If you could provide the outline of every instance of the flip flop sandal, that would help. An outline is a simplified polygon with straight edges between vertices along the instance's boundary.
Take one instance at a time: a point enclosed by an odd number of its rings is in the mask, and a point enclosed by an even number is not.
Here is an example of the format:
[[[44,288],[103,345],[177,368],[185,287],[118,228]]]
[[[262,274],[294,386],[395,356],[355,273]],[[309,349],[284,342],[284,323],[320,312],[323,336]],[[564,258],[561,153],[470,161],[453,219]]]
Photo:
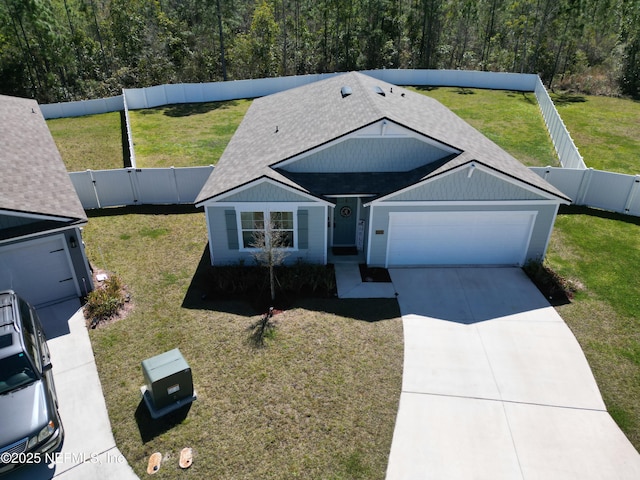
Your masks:
[[[161,464],[162,458],[162,454],[158,452],[156,452],[151,455],[148,462],[147,471],[148,474],[155,474],[159,469]]]
[[[185,469],[190,467],[193,461],[193,452],[191,448],[187,447],[186,447],[181,450],[179,464],[181,468]]]

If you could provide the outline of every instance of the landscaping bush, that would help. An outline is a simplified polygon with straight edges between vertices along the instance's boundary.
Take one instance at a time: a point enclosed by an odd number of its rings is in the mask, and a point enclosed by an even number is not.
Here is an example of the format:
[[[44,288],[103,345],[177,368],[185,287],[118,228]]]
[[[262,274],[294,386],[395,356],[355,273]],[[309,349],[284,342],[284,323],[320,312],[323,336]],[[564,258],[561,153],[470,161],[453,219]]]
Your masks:
[[[300,296],[329,297],[336,292],[336,284],[333,266],[328,265],[312,264],[300,261],[292,265],[275,267],[276,288],[277,293],[296,297]],[[233,298],[242,297],[257,298],[269,292],[268,270],[263,267],[239,264],[224,266],[211,266],[208,272],[209,282],[209,290],[208,294],[214,297]]]
[[[126,295],[123,283],[117,275],[112,275],[104,281],[102,285],[90,292],[87,298],[87,302],[84,309],[85,317],[89,320],[92,327],[103,321],[110,319],[117,314],[124,305],[126,300]]]

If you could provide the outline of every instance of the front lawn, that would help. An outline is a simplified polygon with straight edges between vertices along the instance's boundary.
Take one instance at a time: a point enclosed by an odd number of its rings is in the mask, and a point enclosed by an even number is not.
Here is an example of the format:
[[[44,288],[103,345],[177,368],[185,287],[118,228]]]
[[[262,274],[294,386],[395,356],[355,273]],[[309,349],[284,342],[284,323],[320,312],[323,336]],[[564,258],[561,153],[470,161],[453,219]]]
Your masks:
[[[89,331],[117,445],[140,477],[145,477],[148,457],[157,450],[167,458],[155,478],[205,478],[228,479],[287,478],[384,479],[401,389],[403,353],[402,323],[395,300],[373,300],[303,299],[275,318],[277,325],[275,337],[267,340],[266,348],[254,348],[249,341],[249,328],[259,317],[247,302],[202,299],[201,277],[206,236],[205,215],[187,207],[161,210],[133,208],[92,215],[84,233],[88,256],[96,266],[119,274],[129,288],[135,308],[128,318]],[[198,398],[186,415],[153,423],[140,402],[139,388],[144,382],[140,364],[141,360],[178,347],[192,369]],[[195,449],[194,465],[183,472],[178,467],[179,451],[187,445]]]

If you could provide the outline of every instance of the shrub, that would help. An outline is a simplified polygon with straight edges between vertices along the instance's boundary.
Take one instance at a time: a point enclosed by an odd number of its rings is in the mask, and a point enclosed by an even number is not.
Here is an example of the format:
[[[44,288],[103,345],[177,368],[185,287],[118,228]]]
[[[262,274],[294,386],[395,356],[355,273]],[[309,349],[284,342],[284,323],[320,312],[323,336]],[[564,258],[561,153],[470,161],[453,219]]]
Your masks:
[[[277,289],[281,292],[288,292],[296,295],[331,296],[335,291],[336,286],[333,267],[325,265],[313,264],[300,261],[290,265],[275,267],[275,282]],[[256,266],[235,265],[231,266],[212,266],[208,272],[209,280],[208,288],[211,295],[227,297],[239,295],[243,296],[263,293],[269,289],[269,280],[264,268]]]
[[[126,300],[123,283],[117,275],[112,275],[100,286],[89,293],[85,307],[85,317],[91,322],[91,326],[95,326],[99,322],[106,320],[116,315],[123,306]]]

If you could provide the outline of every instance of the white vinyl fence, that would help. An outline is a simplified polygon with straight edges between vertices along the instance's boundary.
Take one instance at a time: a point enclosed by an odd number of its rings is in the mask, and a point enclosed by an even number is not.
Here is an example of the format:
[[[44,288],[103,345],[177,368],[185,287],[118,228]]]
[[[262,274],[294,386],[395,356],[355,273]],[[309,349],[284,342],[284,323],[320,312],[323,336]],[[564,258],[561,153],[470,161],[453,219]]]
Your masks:
[[[76,116],[124,110],[133,168],[117,170],[76,172],[70,174],[85,209],[124,205],[193,203],[213,167],[154,169],[137,169],[128,111],[170,104],[193,103],[260,97],[324,79],[337,74],[317,74],[312,75],[192,84],[178,84],[123,90],[123,95],[105,99],[53,104],[40,106],[45,118]],[[533,170],[574,200],[575,204],[640,216],[640,177],[587,169],[567,129],[538,75],[454,70],[409,70],[391,69],[364,71],[367,75],[398,85],[416,85],[498,89],[534,92],[551,138],[563,168],[533,168]]]
[[[550,136],[562,167],[573,169],[585,169],[587,168],[582,158],[556,108],[540,78],[536,76],[537,80],[535,88],[535,94]]]
[[[124,89],[121,96],[97,100],[41,105],[41,109],[45,118],[52,118],[124,110],[126,119],[132,167],[136,167],[136,162],[128,111],[174,104],[207,102],[259,97],[315,82],[340,73],[294,76],[192,84],[171,84],[135,89]],[[562,166],[566,168],[587,168],[538,75],[526,74],[456,70],[383,69],[363,71],[363,73],[387,82],[400,85],[445,86],[510,90],[534,92],[542,112],[546,125]]]
[[[135,168],[137,167],[135,151],[132,131],[130,119],[129,112],[128,104],[126,95],[123,94],[123,101],[124,117],[126,124],[125,126],[127,134],[128,149],[129,155],[129,159],[131,167]]]
[[[531,167],[532,170],[572,199],[575,205],[581,205],[640,217],[640,175],[633,176],[591,169],[569,169],[549,167]]]
[[[208,102],[260,97],[319,81],[339,74],[339,73],[281,77],[194,84],[170,84],[144,88],[122,90],[129,109],[134,110],[172,104]],[[528,74],[451,70],[413,70],[395,69],[393,70],[371,70],[361,72],[372,77],[398,85],[446,86],[524,91],[535,92],[538,75]]]
[[[213,169],[213,165],[204,167],[164,168],[156,168],[140,169],[132,168],[109,170],[91,170],[70,173],[70,177],[85,210],[117,206],[153,204],[193,204],[196,198]]]
[[[124,96],[120,95],[113,97],[99,99],[40,105],[40,109],[45,119],[75,117],[119,111],[124,110]]]

